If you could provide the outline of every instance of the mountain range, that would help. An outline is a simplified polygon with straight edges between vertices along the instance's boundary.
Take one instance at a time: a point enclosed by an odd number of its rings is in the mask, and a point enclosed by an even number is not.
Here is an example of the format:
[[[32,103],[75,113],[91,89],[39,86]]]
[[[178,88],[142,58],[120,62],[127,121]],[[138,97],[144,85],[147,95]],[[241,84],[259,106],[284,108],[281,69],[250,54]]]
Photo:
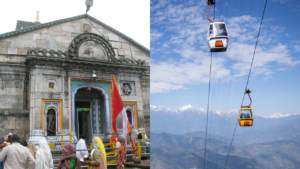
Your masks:
[[[204,133],[200,132],[188,133],[180,135],[175,135],[163,132],[165,133],[151,133],[151,168],[160,169],[174,169],[172,168],[181,169],[191,168],[196,169],[203,168],[204,164],[205,137],[197,137],[196,135],[201,135]],[[239,145],[233,144],[228,159],[226,166],[227,169],[242,169],[246,168],[259,169],[283,169],[281,168],[290,169],[296,169],[300,168],[300,144],[294,141],[288,140],[280,140],[267,143],[244,145]],[[206,169],[219,169],[224,168],[225,163],[226,163],[230,140],[216,137],[217,138],[211,138],[207,140],[205,160]]]
[[[300,143],[300,114],[294,115],[288,115],[276,114],[269,117],[264,117],[254,114],[254,122],[252,127],[241,127],[237,124],[234,142],[237,144],[245,145],[249,144],[264,143],[279,140],[292,140]],[[150,110],[151,116],[151,132],[158,133],[165,132],[178,135],[180,134],[196,132],[206,132],[206,125],[207,113],[201,108],[196,108],[189,105],[178,109],[171,109],[162,107],[152,106]],[[215,137],[219,137],[229,139],[231,139],[237,122],[238,115],[237,111],[232,110],[227,112],[210,111],[208,115],[208,121],[207,132]]]
[[[237,122],[238,115],[238,111],[232,110],[227,112],[209,111],[208,117],[207,134],[206,133],[206,123],[207,115],[205,110],[188,105],[177,109],[164,108],[164,107],[151,106],[151,168],[161,169],[162,168],[167,169],[171,168],[186,169],[199,169],[204,167],[204,161],[206,169],[223,169],[227,160],[226,169],[245,169],[249,168],[256,169],[300,169],[300,114],[292,115],[285,115],[278,113],[268,117],[257,115],[254,111],[254,124],[250,127],[240,127]],[[234,131],[235,133],[229,156],[228,154]]]

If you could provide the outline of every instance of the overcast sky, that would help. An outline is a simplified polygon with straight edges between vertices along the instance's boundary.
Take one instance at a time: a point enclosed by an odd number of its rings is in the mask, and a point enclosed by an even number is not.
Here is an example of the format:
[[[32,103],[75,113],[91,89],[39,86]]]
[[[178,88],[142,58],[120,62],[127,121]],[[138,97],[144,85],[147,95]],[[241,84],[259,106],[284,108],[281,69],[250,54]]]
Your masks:
[[[150,49],[150,0],[94,0],[94,4],[91,8],[88,14],[106,24],[112,27],[133,39],[147,48]],[[34,22],[36,18],[36,11],[40,11],[40,23],[46,23],[52,21],[75,16],[85,14],[86,9],[85,0],[1,0],[0,4],[1,8],[0,13],[0,19],[1,23],[0,30],[0,34],[12,31],[14,31],[16,26],[17,20],[29,21]]]
[[[169,108],[177,108],[188,105],[201,108],[206,110],[208,98],[208,85],[210,62],[210,54],[206,38],[209,22],[206,15],[208,9],[207,0],[179,0],[175,1],[169,0],[151,0],[151,105],[162,106]],[[300,114],[298,106],[300,99],[298,89],[300,85],[300,43],[299,38],[300,34],[298,21],[300,14],[300,0],[269,0],[267,6],[260,36],[252,69],[251,77],[248,86],[252,91],[252,107],[255,115],[270,116],[276,113],[289,114]],[[210,109],[221,111],[239,110],[242,100],[250,67],[263,10],[266,0],[249,0],[245,1],[227,0],[217,0],[215,8],[215,20],[219,21],[224,19],[229,33],[229,42],[227,52],[213,53],[212,66],[212,79],[210,97]],[[244,105],[249,104],[249,98],[245,97]],[[213,18],[213,6],[210,12],[210,17]]]

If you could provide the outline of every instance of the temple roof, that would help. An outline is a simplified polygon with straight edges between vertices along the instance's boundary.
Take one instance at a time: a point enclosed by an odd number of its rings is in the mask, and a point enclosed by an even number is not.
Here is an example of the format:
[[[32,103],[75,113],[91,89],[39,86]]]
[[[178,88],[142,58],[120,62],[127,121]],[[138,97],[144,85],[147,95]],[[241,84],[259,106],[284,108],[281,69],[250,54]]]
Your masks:
[[[16,31],[21,29],[25,29],[25,28],[37,25],[40,25],[42,23],[38,22],[34,22],[22,21],[18,20],[17,23],[15,31],[16,29]]]
[[[97,23],[102,25],[107,28],[111,30],[125,38],[131,42],[145,50],[145,51],[150,52],[150,50],[145,47],[124,34],[111,27],[87,14],[83,14],[83,15],[76,16],[68,18],[58,20],[46,23],[33,25],[34,26],[29,26],[22,29],[20,29],[2,34],[0,34],[0,39],[8,37],[13,36],[20,34],[47,27],[52,26],[66,22],[68,22],[84,18],[87,18]],[[21,25],[21,22],[32,23],[34,22],[19,21]],[[18,22],[17,25],[16,30],[18,27]]]

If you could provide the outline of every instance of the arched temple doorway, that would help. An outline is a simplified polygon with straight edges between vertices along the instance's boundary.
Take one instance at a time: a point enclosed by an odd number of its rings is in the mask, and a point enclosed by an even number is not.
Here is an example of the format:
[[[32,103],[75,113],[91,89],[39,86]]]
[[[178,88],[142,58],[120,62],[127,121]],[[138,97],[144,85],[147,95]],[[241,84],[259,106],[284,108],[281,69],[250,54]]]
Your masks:
[[[72,100],[72,113],[74,120],[72,118],[73,131],[75,131],[77,139],[82,135],[87,135],[87,140],[89,143],[91,139],[96,136],[103,138],[105,134],[109,133],[109,127],[106,119],[109,119],[109,106],[107,106],[109,100],[108,95],[101,87],[91,83],[89,84],[79,85],[74,92]]]

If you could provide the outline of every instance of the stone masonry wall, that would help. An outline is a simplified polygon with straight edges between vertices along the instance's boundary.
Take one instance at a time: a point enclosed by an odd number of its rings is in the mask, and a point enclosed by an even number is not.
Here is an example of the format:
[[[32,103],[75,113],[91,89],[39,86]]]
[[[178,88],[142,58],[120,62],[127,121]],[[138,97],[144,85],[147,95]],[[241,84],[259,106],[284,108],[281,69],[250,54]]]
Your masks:
[[[0,109],[6,108],[11,109],[28,110],[30,114],[22,117],[4,116],[0,116],[0,142],[3,135],[10,132],[20,134],[22,139],[25,140],[30,130],[37,129],[41,129],[41,123],[42,99],[57,99],[63,101],[63,129],[69,129],[69,105],[68,84],[68,76],[83,77],[91,77],[90,72],[82,72],[78,71],[70,72],[62,71],[52,67],[42,66],[37,66],[30,70],[27,95],[24,90],[25,82],[26,67],[25,63],[27,52],[27,48],[44,48],[48,50],[52,49],[55,50],[67,51],[70,44],[73,39],[80,34],[84,33],[82,26],[84,23],[90,25],[90,32],[103,36],[113,46],[117,58],[140,59],[150,63],[150,53],[121,36],[120,36],[107,28],[95,22],[91,21],[96,27],[95,29],[86,19],[81,19],[68,22],[37,30],[5,38],[0,38],[0,79],[6,78],[15,79],[19,78],[24,80],[18,81],[0,81]],[[136,87],[135,96],[122,96],[123,101],[137,101],[139,123],[142,127],[146,127],[144,124],[144,117],[145,113],[150,115],[150,92],[150,88],[142,87],[140,77],[123,76],[119,75],[117,78],[118,82],[122,81],[127,81],[134,82]],[[59,89],[52,91],[44,87],[47,76],[57,76],[59,80]],[[97,72],[98,78],[111,79],[110,75],[102,75]]]
[[[20,135],[22,141],[25,141],[29,133],[29,126],[28,128],[29,121],[28,116],[24,117],[5,116],[0,116],[0,142],[3,142],[3,137],[9,133],[17,134]]]
[[[141,79],[140,86],[141,84],[142,97],[143,103],[144,119],[145,117],[144,121],[145,131],[147,134],[149,138],[150,136],[150,76],[148,71],[148,75],[143,76]]]
[[[0,54],[0,62],[4,62],[7,60],[13,60],[18,63],[12,64],[0,64],[0,143],[2,139],[3,141],[3,136],[9,133],[16,133],[20,135],[23,141],[27,136],[29,128],[28,117],[28,113],[24,113],[23,109],[27,106],[23,96],[25,83],[25,75],[26,69],[25,65],[17,62],[22,61],[24,57],[20,56],[21,57],[6,57]]]
[[[0,54],[27,54],[27,48],[41,48],[66,51],[68,50],[69,45],[74,38],[80,34],[84,33],[82,26],[84,24],[90,25],[90,32],[97,34],[101,36],[103,35],[106,40],[108,40],[114,49],[117,58],[121,58],[138,59],[144,60],[150,64],[150,54],[131,42],[120,36],[115,33],[107,28],[97,23],[90,21],[97,28],[95,28],[85,19],[80,19],[73,21],[64,23],[45,28],[40,29],[6,38],[0,39]]]

